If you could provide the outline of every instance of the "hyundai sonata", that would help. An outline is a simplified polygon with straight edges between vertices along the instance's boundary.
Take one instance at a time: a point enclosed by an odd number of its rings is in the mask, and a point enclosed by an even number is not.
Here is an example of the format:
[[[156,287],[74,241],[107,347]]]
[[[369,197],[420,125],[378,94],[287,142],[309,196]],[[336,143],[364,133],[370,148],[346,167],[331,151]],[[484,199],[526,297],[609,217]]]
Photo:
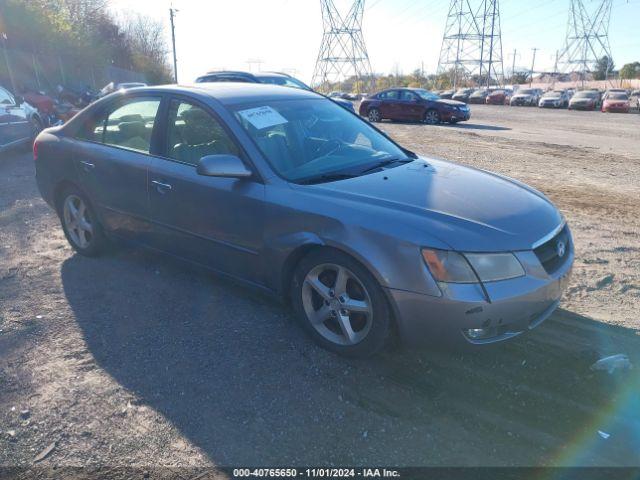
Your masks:
[[[187,259],[290,301],[305,330],[322,346],[344,355],[363,356],[379,351],[396,332],[409,343],[447,340],[465,345],[480,345],[509,339],[541,324],[557,306],[571,269],[574,255],[571,234],[561,214],[543,194],[515,180],[441,160],[423,158],[402,147],[367,122],[314,92],[269,85],[228,83],[144,88],[114,93],[91,105],[63,126],[43,131],[33,146],[40,194],[58,213],[67,240],[78,253],[92,257],[104,251],[110,239],[119,238]]]

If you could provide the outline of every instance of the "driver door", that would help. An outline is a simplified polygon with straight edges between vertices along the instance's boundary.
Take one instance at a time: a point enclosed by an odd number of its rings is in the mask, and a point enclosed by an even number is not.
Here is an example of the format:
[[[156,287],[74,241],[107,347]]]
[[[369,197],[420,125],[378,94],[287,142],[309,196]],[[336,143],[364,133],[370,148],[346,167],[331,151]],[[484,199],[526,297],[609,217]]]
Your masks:
[[[206,106],[187,98],[174,97],[169,99],[165,130],[161,138],[166,139],[161,154],[153,159],[149,168],[148,185],[154,244],[156,248],[245,280],[261,283],[259,264],[264,222],[264,186],[255,176],[243,179],[203,176],[196,173],[199,159],[207,155],[228,154],[240,156],[251,169],[242,151],[215,113]]]

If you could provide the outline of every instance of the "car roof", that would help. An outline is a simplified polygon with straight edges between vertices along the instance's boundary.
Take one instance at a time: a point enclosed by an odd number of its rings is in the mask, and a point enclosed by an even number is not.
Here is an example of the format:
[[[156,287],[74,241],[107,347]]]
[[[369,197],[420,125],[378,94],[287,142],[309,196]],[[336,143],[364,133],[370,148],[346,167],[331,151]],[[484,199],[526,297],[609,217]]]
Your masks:
[[[323,98],[322,96],[310,91],[275,85],[259,83],[227,82],[217,83],[201,83],[178,85],[169,85],[137,88],[135,92],[179,93],[203,95],[214,99],[225,105],[229,105],[254,102],[293,99],[308,99]]]

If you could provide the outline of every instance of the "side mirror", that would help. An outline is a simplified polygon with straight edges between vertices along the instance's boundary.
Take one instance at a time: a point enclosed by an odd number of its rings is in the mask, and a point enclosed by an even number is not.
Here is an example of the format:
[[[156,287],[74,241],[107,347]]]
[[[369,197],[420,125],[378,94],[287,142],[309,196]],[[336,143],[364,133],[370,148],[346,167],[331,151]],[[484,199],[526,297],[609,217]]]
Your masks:
[[[18,106],[22,105],[24,102],[24,97],[16,95],[17,96],[14,96],[15,105]]]
[[[201,158],[198,163],[197,170],[197,174],[205,176],[231,178],[246,178],[253,175],[252,171],[248,169],[240,158],[234,155],[223,154],[217,155],[208,155]]]

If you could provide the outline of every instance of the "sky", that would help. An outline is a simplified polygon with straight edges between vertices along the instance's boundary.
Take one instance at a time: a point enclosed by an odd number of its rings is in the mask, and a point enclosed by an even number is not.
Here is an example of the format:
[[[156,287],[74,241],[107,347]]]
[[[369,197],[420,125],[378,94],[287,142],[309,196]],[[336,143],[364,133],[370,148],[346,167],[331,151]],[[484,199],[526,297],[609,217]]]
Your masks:
[[[171,5],[178,10],[175,20],[179,82],[190,82],[207,70],[226,69],[257,71],[285,71],[310,84],[322,36],[320,0],[110,0],[113,12],[138,12],[155,18],[166,25],[167,39],[170,46],[169,9]],[[409,73],[422,66],[428,74],[436,70],[450,0],[367,0],[363,22],[363,32],[373,70],[377,73]],[[535,69],[541,71],[553,69],[556,50],[562,48],[566,33],[570,0],[500,0],[500,7],[505,70],[511,71],[515,52],[515,68],[530,69],[534,48],[538,48]],[[617,68],[631,61],[640,61],[640,0],[614,0],[609,33],[612,54]],[[348,11],[352,0],[333,0],[340,12]],[[600,0],[584,0],[592,9]]]

